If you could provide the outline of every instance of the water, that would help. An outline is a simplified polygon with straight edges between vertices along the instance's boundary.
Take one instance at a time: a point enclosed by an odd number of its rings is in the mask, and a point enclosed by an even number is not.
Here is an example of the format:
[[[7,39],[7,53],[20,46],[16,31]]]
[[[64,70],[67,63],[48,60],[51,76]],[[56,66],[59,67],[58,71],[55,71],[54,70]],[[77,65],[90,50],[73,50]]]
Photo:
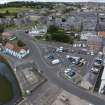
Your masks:
[[[14,74],[13,74],[12,70],[9,66],[8,64],[1,62],[0,63],[0,74],[4,76],[11,82],[13,90],[13,96],[14,96],[12,100],[6,104],[3,105],[15,105],[16,102],[21,99],[21,94],[19,86]]]

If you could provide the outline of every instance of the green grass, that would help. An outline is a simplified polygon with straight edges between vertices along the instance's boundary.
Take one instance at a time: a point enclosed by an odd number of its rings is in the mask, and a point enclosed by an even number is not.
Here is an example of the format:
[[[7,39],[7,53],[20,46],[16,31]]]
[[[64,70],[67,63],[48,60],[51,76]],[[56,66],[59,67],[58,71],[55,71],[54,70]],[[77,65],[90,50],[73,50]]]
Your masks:
[[[13,97],[12,85],[11,84],[4,76],[0,75],[0,103],[5,103],[11,100]]]
[[[15,13],[20,12],[26,10],[30,10],[31,8],[22,7],[20,8],[16,7],[18,8],[14,7],[9,7],[5,8],[0,8],[0,13],[5,13],[7,10],[11,13]]]

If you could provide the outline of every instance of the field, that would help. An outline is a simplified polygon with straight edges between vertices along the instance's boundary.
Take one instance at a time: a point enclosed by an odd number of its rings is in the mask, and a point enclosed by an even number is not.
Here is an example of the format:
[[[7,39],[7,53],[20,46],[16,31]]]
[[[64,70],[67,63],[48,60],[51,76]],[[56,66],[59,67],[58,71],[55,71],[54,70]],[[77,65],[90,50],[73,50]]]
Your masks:
[[[4,77],[0,75],[0,103],[5,103],[11,100],[13,97],[12,87],[10,82]]]
[[[20,8],[16,7],[18,8],[14,7],[9,7],[5,8],[0,8],[0,13],[5,13],[8,9],[9,13],[15,13],[20,12],[26,10],[31,10],[31,8],[22,7]]]

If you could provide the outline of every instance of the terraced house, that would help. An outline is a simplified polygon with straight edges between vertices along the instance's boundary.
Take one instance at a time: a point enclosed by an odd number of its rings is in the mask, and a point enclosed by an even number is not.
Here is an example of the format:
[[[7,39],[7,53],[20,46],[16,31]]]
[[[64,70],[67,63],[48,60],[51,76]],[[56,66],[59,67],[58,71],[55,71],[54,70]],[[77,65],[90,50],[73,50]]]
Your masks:
[[[29,54],[30,50],[29,52],[29,49],[23,47],[19,47],[14,45],[10,43],[6,43],[6,46],[5,44],[3,52],[7,54],[11,55],[18,58],[18,59],[22,59],[24,57]]]

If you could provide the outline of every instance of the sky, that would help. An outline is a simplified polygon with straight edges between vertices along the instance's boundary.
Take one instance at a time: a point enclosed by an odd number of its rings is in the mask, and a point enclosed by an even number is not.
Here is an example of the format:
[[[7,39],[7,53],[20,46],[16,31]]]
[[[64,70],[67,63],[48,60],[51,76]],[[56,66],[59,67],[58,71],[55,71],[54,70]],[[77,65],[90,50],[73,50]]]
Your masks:
[[[42,2],[89,2],[87,1],[96,2],[105,2],[105,0],[0,0],[0,4],[8,2],[17,1],[36,1],[39,2],[37,1]]]

